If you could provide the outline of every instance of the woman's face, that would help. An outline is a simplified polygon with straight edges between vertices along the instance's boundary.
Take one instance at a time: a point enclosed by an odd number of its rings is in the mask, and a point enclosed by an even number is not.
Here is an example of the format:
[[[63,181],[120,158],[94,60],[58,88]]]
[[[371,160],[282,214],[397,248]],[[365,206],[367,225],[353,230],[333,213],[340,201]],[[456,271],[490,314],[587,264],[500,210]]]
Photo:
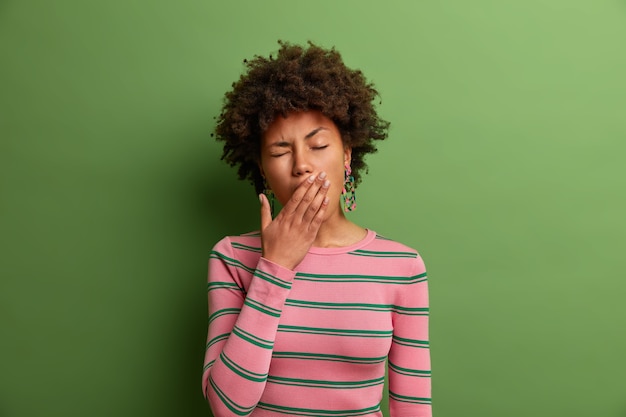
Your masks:
[[[334,122],[317,111],[290,113],[287,117],[278,116],[267,129],[262,138],[260,169],[268,185],[282,205],[287,202],[296,188],[311,175],[318,175],[324,171],[331,184],[327,194],[330,200],[329,207],[329,213],[340,209],[338,203],[344,181],[345,164],[350,163],[351,149],[344,147],[339,131]]]

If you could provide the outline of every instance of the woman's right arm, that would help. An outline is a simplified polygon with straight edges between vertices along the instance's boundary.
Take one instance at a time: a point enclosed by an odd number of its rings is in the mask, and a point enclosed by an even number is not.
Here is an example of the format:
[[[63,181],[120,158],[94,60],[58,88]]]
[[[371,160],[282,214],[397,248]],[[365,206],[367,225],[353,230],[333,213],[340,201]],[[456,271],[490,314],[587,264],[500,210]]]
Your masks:
[[[209,305],[209,326],[203,376],[203,391],[216,417],[248,415],[255,408],[264,390],[280,316],[285,301],[289,293],[295,272],[262,258],[258,262],[246,294],[236,278],[238,274],[236,269],[246,269],[245,265],[235,258],[229,238],[225,238],[216,245],[210,256],[209,265],[208,299]]]
[[[215,247],[210,256],[208,285],[209,327],[203,374],[203,391],[210,404],[215,417],[230,416],[244,416],[250,414],[257,405],[264,391],[281,313],[295,276],[294,268],[301,262],[315,239],[328,205],[327,192],[330,184],[323,174],[303,182],[295,191],[276,218],[272,220],[269,203],[265,197],[261,195],[261,227],[262,255],[253,271],[234,256],[233,249],[228,238],[223,239]],[[247,293],[238,283],[238,268],[253,274]]]

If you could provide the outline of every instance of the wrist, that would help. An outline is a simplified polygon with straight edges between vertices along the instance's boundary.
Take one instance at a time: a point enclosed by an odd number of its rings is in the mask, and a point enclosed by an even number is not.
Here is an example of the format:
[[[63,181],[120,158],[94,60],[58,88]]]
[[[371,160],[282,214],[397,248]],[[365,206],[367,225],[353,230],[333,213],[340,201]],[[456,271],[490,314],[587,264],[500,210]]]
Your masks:
[[[273,264],[293,271],[300,262],[296,262],[292,259],[287,258],[263,253],[262,258],[269,262]]]

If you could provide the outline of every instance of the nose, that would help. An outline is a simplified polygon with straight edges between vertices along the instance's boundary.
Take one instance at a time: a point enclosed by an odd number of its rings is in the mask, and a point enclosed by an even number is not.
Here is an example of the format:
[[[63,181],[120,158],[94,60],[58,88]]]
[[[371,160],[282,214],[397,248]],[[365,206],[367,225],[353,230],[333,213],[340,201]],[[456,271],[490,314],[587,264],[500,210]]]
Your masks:
[[[313,168],[310,162],[306,156],[303,151],[297,150],[293,150],[293,163],[292,174],[295,176],[300,176],[310,174],[313,172]]]

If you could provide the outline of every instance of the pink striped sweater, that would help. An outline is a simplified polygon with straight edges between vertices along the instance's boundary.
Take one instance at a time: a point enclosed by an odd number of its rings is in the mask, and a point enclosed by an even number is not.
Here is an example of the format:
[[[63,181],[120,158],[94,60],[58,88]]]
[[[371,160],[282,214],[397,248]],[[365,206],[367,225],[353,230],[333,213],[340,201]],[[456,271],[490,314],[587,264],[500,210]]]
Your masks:
[[[389,380],[389,412],[392,417],[431,417],[431,379],[428,334],[428,294],[424,263],[415,250],[369,231],[366,238],[352,246],[337,248],[312,248],[295,271],[286,269],[261,257],[259,233],[225,238],[217,243],[210,255],[208,284],[209,326],[203,377],[203,390],[215,416],[383,416],[380,408],[386,367]]]

